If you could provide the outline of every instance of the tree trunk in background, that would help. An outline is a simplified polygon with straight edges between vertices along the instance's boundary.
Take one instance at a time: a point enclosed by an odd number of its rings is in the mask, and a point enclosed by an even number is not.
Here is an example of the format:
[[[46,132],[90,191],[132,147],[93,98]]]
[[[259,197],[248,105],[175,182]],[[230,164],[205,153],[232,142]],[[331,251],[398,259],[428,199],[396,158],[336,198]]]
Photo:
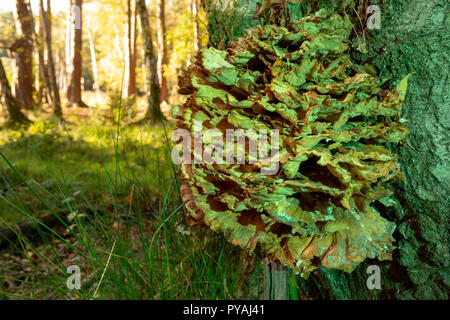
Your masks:
[[[47,12],[46,16],[49,18],[47,19],[48,25],[48,30],[50,39],[54,38],[53,37],[52,26],[52,15],[51,4],[51,0],[47,0],[46,3]],[[45,51],[45,70],[48,75],[51,73],[49,73],[48,58],[48,51]],[[43,31],[43,37],[44,42],[42,43],[46,43],[45,35],[45,31],[44,29]],[[45,26],[42,22],[42,24],[43,30],[45,27]]]
[[[35,107],[35,104],[33,98],[34,88],[33,65],[33,44],[32,40],[33,36],[33,30],[31,20],[30,12],[26,3],[25,0],[16,0],[16,10],[14,14],[17,35],[16,48],[14,48],[17,73],[17,82],[15,85],[15,92],[17,100],[20,106],[24,108],[31,109]]]
[[[47,18],[48,26],[48,30],[50,38],[51,40],[52,36],[52,15],[51,4],[51,0],[47,0],[46,2],[47,14],[48,20]]]
[[[201,47],[201,43],[199,27],[199,6],[198,1],[200,0],[192,0],[191,4],[192,14],[194,19],[193,23],[194,37],[194,51],[197,52],[199,51]]]
[[[5,99],[7,109],[11,122],[16,123],[21,123],[26,124],[32,122],[20,111],[20,107],[18,103],[11,93],[11,88],[8,81],[2,62],[0,57],[0,80],[1,92]]]
[[[165,12],[165,0],[158,0],[157,9],[158,23],[157,32],[159,52],[158,55],[158,76],[160,83],[160,96],[161,102],[168,102],[168,94],[167,81],[164,75],[164,66],[166,66],[168,62],[167,57],[166,33]]]
[[[137,7],[140,18],[145,53],[144,53],[147,71],[147,75],[150,91],[148,97],[148,109],[145,118],[149,119],[153,122],[158,122],[161,120],[160,101],[160,89],[157,70],[157,57],[153,47],[151,31],[148,17],[148,13],[145,4],[145,0],[136,0]]]
[[[136,30],[137,32],[136,24],[137,20],[135,2],[131,0],[127,0],[127,30],[126,57],[126,96],[132,96],[136,94]]]
[[[391,207],[379,208],[381,215],[397,225],[394,235],[398,249],[394,250],[393,261],[367,260],[351,273],[323,268],[313,272],[307,280],[297,277],[298,289],[301,298],[332,299],[448,299],[450,290],[449,219],[449,183],[450,179],[448,141],[449,120],[448,104],[448,64],[450,48],[446,30],[448,8],[444,0],[417,0],[413,2],[406,0],[371,1],[370,5],[378,5],[381,11],[381,30],[365,30],[368,51],[364,53],[358,52],[355,45],[357,38],[353,35],[352,59],[360,64],[370,63],[377,68],[382,78],[388,78],[391,87],[409,73],[416,72],[409,79],[407,96],[403,106],[402,117],[408,120],[411,132],[405,145],[394,145],[388,146],[398,154],[405,180],[388,185],[393,192],[396,200]],[[260,23],[263,18],[257,19],[252,18],[258,8],[256,4],[258,0],[235,1],[231,0],[206,0],[203,4],[208,15],[208,26],[210,45],[219,48],[225,48],[230,40],[243,35],[246,29]],[[352,7],[354,3],[329,0],[319,1],[305,0],[298,4],[288,3],[284,10],[292,21],[323,8],[342,14],[346,12],[357,27],[362,27]],[[369,275],[366,268],[370,265],[378,265],[381,270],[381,289],[368,289],[366,282]],[[366,13],[363,6],[360,16]]]
[[[124,64],[123,81],[121,85],[123,87],[121,88],[123,96],[127,97],[129,96],[128,91],[129,84],[130,80],[130,69],[131,51],[131,0],[127,0],[127,21],[125,33],[123,35],[123,46],[125,54],[123,61]]]
[[[89,25],[89,23],[87,27],[89,43],[91,60],[92,66],[93,77],[94,79],[93,88],[96,93],[98,93],[99,88],[98,79],[98,72],[96,56],[95,49],[95,44],[91,29]]]
[[[37,89],[37,103],[40,104],[44,101],[50,104],[52,100],[47,98],[47,93],[43,78],[40,71],[43,67],[45,71],[47,70],[46,65],[42,67],[39,64],[39,68],[36,68],[36,83],[35,85]],[[40,13],[38,18],[37,16],[36,25],[37,23],[36,29],[38,41],[35,44],[37,50],[36,54],[38,63],[39,63],[39,56],[45,56],[44,49],[45,38],[44,35],[44,29],[41,15]]]
[[[68,72],[69,76],[69,81],[67,91],[67,98],[69,106],[76,105],[80,107],[88,107],[82,100],[82,90],[81,86],[82,68],[82,0],[74,0],[71,10],[71,29],[72,27],[71,35],[74,35],[71,39],[70,46],[71,46],[70,51],[69,68]]]
[[[47,47],[47,58],[48,74],[50,82],[51,88],[47,88],[52,92],[53,102],[53,108],[54,112],[57,117],[62,117],[61,100],[60,102],[59,88],[57,84],[56,78],[55,65],[53,60],[52,45],[50,24],[51,16],[51,10],[50,3],[51,2],[47,1],[47,12],[45,12],[43,0],[40,0],[40,10],[43,23],[44,27],[44,33],[46,41]]]
[[[72,26],[72,11],[73,0],[69,0],[70,2],[70,6],[68,11],[67,9],[66,24],[65,47],[65,54],[64,75],[65,81],[64,86],[64,90],[68,90],[70,79],[69,69],[72,64],[73,59],[72,50],[73,33],[74,29]]]
[[[36,46],[39,50],[37,50],[38,57],[39,63],[38,62],[39,67],[40,75],[43,81],[43,85],[46,89],[45,91],[48,103],[53,103],[54,99],[52,95],[52,87],[49,75],[46,68],[46,64],[44,54],[45,56],[45,44],[44,40],[37,33],[35,28],[35,24],[32,12],[31,6],[28,2],[28,9],[31,14],[31,21],[33,33],[33,39]],[[42,18],[42,25],[44,21],[44,17],[41,11],[40,18]]]

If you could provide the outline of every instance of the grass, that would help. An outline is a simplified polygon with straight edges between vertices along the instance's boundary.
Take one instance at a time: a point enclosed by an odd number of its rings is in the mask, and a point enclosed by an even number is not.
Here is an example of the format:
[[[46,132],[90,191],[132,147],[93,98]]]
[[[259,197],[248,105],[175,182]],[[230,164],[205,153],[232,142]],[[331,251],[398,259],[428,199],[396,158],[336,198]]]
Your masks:
[[[92,106],[89,110],[66,110],[66,118],[70,123],[63,126],[41,115],[36,115],[33,125],[25,129],[1,129],[0,134],[0,227],[8,226],[19,234],[19,241],[11,243],[0,252],[0,299],[214,299],[259,298],[261,294],[262,273],[258,256],[248,257],[246,253],[228,243],[223,236],[204,229],[188,227],[179,193],[179,183],[175,168],[169,158],[170,146],[167,140],[173,125],[137,126],[117,121],[123,106],[139,109],[139,102],[131,101],[119,102],[119,111],[113,97],[109,104]],[[68,278],[67,267],[77,265],[81,270],[81,290],[69,290],[66,284]],[[23,235],[12,226],[24,220],[35,221],[37,236]],[[43,226],[35,219],[46,215],[53,215],[62,222],[56,227]],[[128,111],[131,118],[140,112]]]

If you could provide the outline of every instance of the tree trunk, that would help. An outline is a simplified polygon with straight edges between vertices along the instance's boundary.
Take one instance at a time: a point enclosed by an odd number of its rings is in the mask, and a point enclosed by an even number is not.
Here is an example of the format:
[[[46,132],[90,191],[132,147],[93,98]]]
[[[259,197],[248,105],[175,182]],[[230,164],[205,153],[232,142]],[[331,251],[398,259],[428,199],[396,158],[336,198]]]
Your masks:
[[[151,31],[148,17],[148,13],[145,4],[145,0],[137,0],[137,7],[140,18],[145,53],[144,53],[146,64],[148,81],[150,90],[148,97],[148,109],[145,118],[150,120],[153,122],[158,122],[161,120],[160,101],[160,89],[157,70],[157,58],[153,47]]]
[[[13,96],[11,90],[1,59],[0,60],[0,82],[2,95],[3,95],[5,100],[6,106],[8,113],[10,122],[15,123],[19,123],[26,124],[31,122],[20,110],[20,106],[16,100]]]
[[[68,11],[67,9],[66,24],[65,47],[65,54],[64,75],[65,81],[64,85],[64,89],[67,93],[69,86],[70,82],[70,78],[69,69],[72,65],[73,58],[72,49],[73,33],[74,29],[72,26],[72,7],[73,1],[69,0],[70,2],[70,7]]]
[[[415,72],[408,84],[408,91],[401,116],[408,121],[411,132],[405,145],[388,146],[398,154],[405,180],[387,185],[394,193],[396,199],[392,206],[377,208],[383,217],[396,223],[397,227],[394,235],[397,247],[392,261],[366,260],[352,273],[322,268],[313,272],[308,279],[297,278],[299,297],[306,299],[448,299],[450,282],[449,225],[449,154],[447,140],[449,127],[448,96],[448,68],[442,67],[448,64],[449,43],[446,39],[446,3],[438,0],[416,0],[413,5],[406,0],[371,1],[370,5],[378,5],[381,12],[381,30],[370,30],[364,25],[369,15],[363,5],[355,7],[355,2],[320,1],[306,0],[302,1],[288,1],[279,7],[291,22],[322,8],[342,14],[348,13],[358,33],[357,37],[354,31],[351,47],[353,60],[359,64],[370,63],[376,67],[381,78],[389,79],[388,85],[392,87],[406,75]],[[235,1],[229,0],[211,0],[202,2],[208,15],[208,27],[210,44],[217,48],[226,48],[229,41],[243,35],[245,30],[261,22],[269,23],[273,15],[264,13],[257,4],[258,0]],[[378,265],[381,272],[381,287],[369,289],[370,265]]]
[[[93,76],[94,79],[93,88],[96,93],[98,93],[99,88],[98,79],[98,70],[96,57],[95,48],[95,44],[93,35],[90,27],[88,23],[87,30],[88,28],[88,35],[90,51],[91,60]]]
[[[165,12],[165,0],[158,0],[157,8],[158,22],[157,32],[159,52],[158,55],[158,76],[160,83],[160,96],[161,102],[168,102],[168,96],[167,81],[164,75],[164,68],[167,64],[167,56],[166,35]]]
[[[194,19],[193,23],[194,39],[194,51],[197,52],[199,51],[201,47],[201,43],[199,27],[199,6],[198,1],[200,0],[192,0],[191,5],[192,14]]]
[[[53,106],[54,112],[57,117],[62,117],[62,111],[58,85],[56,79],[55,65],[53,60],[52,45],[50,26],[51,11],[50,2],[47,2],[47,12],[45,12],[43,1],[44,0],[40,0],[40,10],[43,23],[44,27],[44,33],[46,41],[47,47],[47,58],[48,74],[50,82],[51,88],[48,89],[52,92],[53,102]]]
[[[39,65],[36,69],[36,79],[37,97],[37,103],[40,104],[44,101],[49,104],[51,104],[51,99],[47,97],[48,89],[46,88],[43,76],[41,74],[41,68],[48,74],[46,64],[46,62],[44,66]],[[36,48],[37,48],[36,52],[37,60],[39,64],[39,56],[45,57],[44,50],[44,42],[45,44],[44,29],[41,14],[39,16],[36,21],[37,37],[38,41],[35,44]]]
[[[31,14],[30,14],[33,33],[33,39],[36,46],[39,50],[37,50],[39,62],[39,67],[40,75],[44,83],[45,90],[48,102],[53,104],[54,99],[52,95],[51,89],[52,87],[49,75],[47,71],[44,54],[45,45],[43,40],[37,33],[35,28],[35,24],[32,12],[31,6],[28,2],[28,9]],[[41,12],[42,22],[43,24],[44,19]]]
[[[125,44],[126,52],[126,66],[125,70],[126,74],[126,96],[132,96],[136,94],[136,43],[136,7],[134,1],[128,0],[127,3],[127,29],[126,46]]]
[[[16,47],[14,51],[17,73],[17,82],[15,85],[15,91],[17,100],[21,107],[31,109],[35,107],[35,104],[33,98],[34,88],[33,65],[33,44],[32,40],[33,36],[33,31],[30,12],[25,1],[23,0],[16,0],[15,22],[17,34]]]
[[[67,94],[68,105],[71,106],[75,105],[81,107],[88,107],[82,100],[82,90],[81,86],[82,70],[82,0],[74,0],[71,10],[72,10],[71,17],[71,25],[73,38],[69,39],[71,40],[70,45],[71,45],[70,52],[71,55],[69,61],[69,80]]]

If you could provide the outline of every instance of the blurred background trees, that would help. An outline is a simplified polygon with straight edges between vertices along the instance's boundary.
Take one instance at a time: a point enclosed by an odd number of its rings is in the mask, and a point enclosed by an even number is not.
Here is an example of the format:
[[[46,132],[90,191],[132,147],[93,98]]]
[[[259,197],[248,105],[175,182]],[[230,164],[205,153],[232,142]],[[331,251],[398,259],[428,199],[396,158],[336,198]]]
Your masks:
[[[206,20],[197,0],[159,0],[155,1],[135,0],[66,0],[62,1],[48,0],[17,0],[13,3],[0,5],[0,53],[11,91],[21,110],[48,111],[62,118],[66,108],[74,106],[83,108],[103,102],[114,92],[123,90],[121,96],[146,101],[145,118],[159,121],[161,111],[168,116],[169,105],[180,101],[176,88],[178,72],[187,65],[196,51],[207,43]],[[6,109],[1,115],[7,117]]]

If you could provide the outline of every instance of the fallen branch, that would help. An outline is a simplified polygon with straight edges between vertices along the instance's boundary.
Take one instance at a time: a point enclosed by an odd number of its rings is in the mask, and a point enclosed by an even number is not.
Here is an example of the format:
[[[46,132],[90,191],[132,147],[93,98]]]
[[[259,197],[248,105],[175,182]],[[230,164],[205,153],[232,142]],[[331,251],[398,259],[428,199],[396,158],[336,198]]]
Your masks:
[[[28,220],[9,226],[0,228],[0,250],[7,248],[11,243],[16,244],[20,238],[25,237],[30,237],[37,236],[40,232],[38,225],[40,225],[37,221],[33,220]],[[50,214],[37,219],[43,224],[50,228],[53,228],[57,226],[63,226],[59,220],[58,217],[53,214]],[[62,219],[66,220],[66,218],[62,215]],[[61,234],[57,231],[54,231],[59,234]]]

